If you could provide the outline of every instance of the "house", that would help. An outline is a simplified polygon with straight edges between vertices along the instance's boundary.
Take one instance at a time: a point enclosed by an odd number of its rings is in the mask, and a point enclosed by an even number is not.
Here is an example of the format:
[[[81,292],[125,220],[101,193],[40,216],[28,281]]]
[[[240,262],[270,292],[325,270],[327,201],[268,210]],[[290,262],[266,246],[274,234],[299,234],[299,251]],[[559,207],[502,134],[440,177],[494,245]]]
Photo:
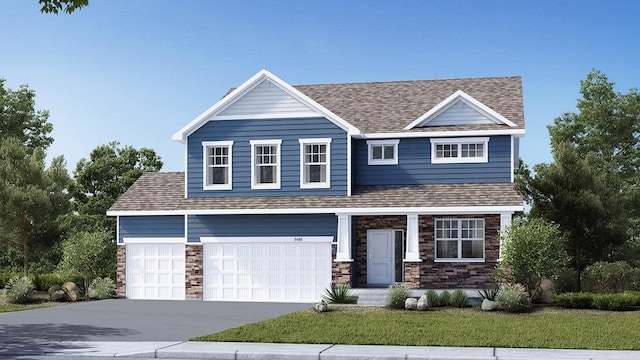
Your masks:
[[[519,139],[525,134],[521,77],[503,77],[291,86],[268,71],[263,69],[174,134],[172,139],[184,144],[185,172],[145,173],[107,212],[117,218],[117,294],[135,299],[186,299],[232,301],[316,302],[328,286],[345,283],[357,288],[386,286],[402,281],[413,288],[464,289],[482,288],[491,282],[489,275],[500,255],[499,231],[511,223],[513,213],[523,210],[523,199],[514,188],[514,170],[518,163]]]

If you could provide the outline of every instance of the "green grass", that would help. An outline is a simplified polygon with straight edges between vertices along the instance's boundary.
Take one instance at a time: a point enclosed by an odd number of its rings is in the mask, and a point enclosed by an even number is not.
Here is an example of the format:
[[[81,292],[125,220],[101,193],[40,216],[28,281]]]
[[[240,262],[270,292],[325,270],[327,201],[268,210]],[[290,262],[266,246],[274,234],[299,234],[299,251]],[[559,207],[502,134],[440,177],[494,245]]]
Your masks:
[[[320,314],[307,310],[193,339],[193,341],[214,341],[331,344],[353,344],[431,346],[536,348],[634,350],[640,350],[640,312],[612,312],[588,310],[570,310],[550,307],[537,309],[528,314],[510,314],[499,312],[483,312],[476,308],[458,309],[446,308],[423,312],[396,311],[377,307],[337,306],[331,304],[329,312]]]
[[[35,298],[33,303],[27,304],[12,304],[8,303],[4,294],[4,290],[0,290],[0,313],[7,312],[30,310],[59,305],[64,304],[59,302],[52,302],[48,301],[48,294],[40,292],[35,294]]]

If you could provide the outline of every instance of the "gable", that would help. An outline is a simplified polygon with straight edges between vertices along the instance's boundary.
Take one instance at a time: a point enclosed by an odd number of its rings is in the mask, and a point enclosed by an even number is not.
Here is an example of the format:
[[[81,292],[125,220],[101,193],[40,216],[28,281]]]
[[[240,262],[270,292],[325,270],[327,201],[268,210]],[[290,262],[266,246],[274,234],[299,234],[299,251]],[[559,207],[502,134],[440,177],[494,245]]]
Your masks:
[[[492,124],[508,125],[510,127],[516,127],[517,125],[492,109],[461,90],[458,90],[420,117],[404,128],[404,130],[410,130],[417,127],[446,126]]]
[[[489,117],[474,109],[462,100],[459,100],[441,113],[433,117],[433,119],[426,123],[425,126],[449,126],[466,125],[489,124],[495,124],[496,122],[489,118]]]
[[[298,118],[323,117],[351,134],[357,134],[361,131],[328,109],[266,70],[263,69],[237,88],[230,92],[226,96],[173,135],[171,139],[184,143],[187,137],[209,121],[224,120],[237,120],[276,118]]]
[[[230,104],[215,117],[220,118],[250,118],[258,116],[265,117],[279,117],[295,115],[296,116],[323,116],[306,104],[285,91],[268,79],[264,79],[241,97]]]

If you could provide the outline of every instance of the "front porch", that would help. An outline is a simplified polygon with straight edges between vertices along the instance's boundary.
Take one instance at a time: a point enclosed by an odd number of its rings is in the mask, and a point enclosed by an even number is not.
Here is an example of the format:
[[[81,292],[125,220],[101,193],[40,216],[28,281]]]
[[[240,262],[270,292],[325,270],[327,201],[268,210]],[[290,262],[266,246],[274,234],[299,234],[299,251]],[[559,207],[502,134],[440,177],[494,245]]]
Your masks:
[[[392,283],[405,283],[410,289],[481,289],[492,284],[490,273],[497,263],[500,253],[499,233],[511,222],[511,213],[502,213],[445,214],[367,215],[339,215],[338,241],[334,251],[332,281],[334,285],[345,283],[356,289],[364,289],[372,293],[383,291]],[[460,258],[454,259],[442,257],[443,249],[436,249],[436,221],[443,222],[442,218],[452,223],[477,221],[483,228],[475,230],[482,233],[482,237],[472,242],[459,240],[451,245]],[[462,233],[470,230],[455,230]],[[437,231],[442,237],[442,229]],[[470,251],[471,255],[464,253]]]

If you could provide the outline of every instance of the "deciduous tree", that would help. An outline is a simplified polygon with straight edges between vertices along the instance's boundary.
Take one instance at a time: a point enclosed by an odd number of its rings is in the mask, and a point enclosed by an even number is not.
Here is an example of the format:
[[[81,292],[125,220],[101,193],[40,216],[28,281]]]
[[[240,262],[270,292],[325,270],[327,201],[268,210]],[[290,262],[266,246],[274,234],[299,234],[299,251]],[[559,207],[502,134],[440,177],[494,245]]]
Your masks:
[[[88,160],[84,158],[79,161],[74,172],[75,182],[71,188],[72,203],[75,214],[71,215],[67,220],[72,229],[89,231],[100,230],[109,230],[115,234],[115,223],[113,219],[106,217],[106,212],[125,191],[145,172],[156,172],[160,170],[163,164],[160,157],[151,149],[146,148],[136,149],[131,146],[120,147],[119,143],[114,141],[97,147],[91,152]]]
[[[58,14],[60,10],[70,14],[79,9],[88,5],[89,0],[39,0],[39,4],[42,4],[41,11],[43,13],[51,13]]]

